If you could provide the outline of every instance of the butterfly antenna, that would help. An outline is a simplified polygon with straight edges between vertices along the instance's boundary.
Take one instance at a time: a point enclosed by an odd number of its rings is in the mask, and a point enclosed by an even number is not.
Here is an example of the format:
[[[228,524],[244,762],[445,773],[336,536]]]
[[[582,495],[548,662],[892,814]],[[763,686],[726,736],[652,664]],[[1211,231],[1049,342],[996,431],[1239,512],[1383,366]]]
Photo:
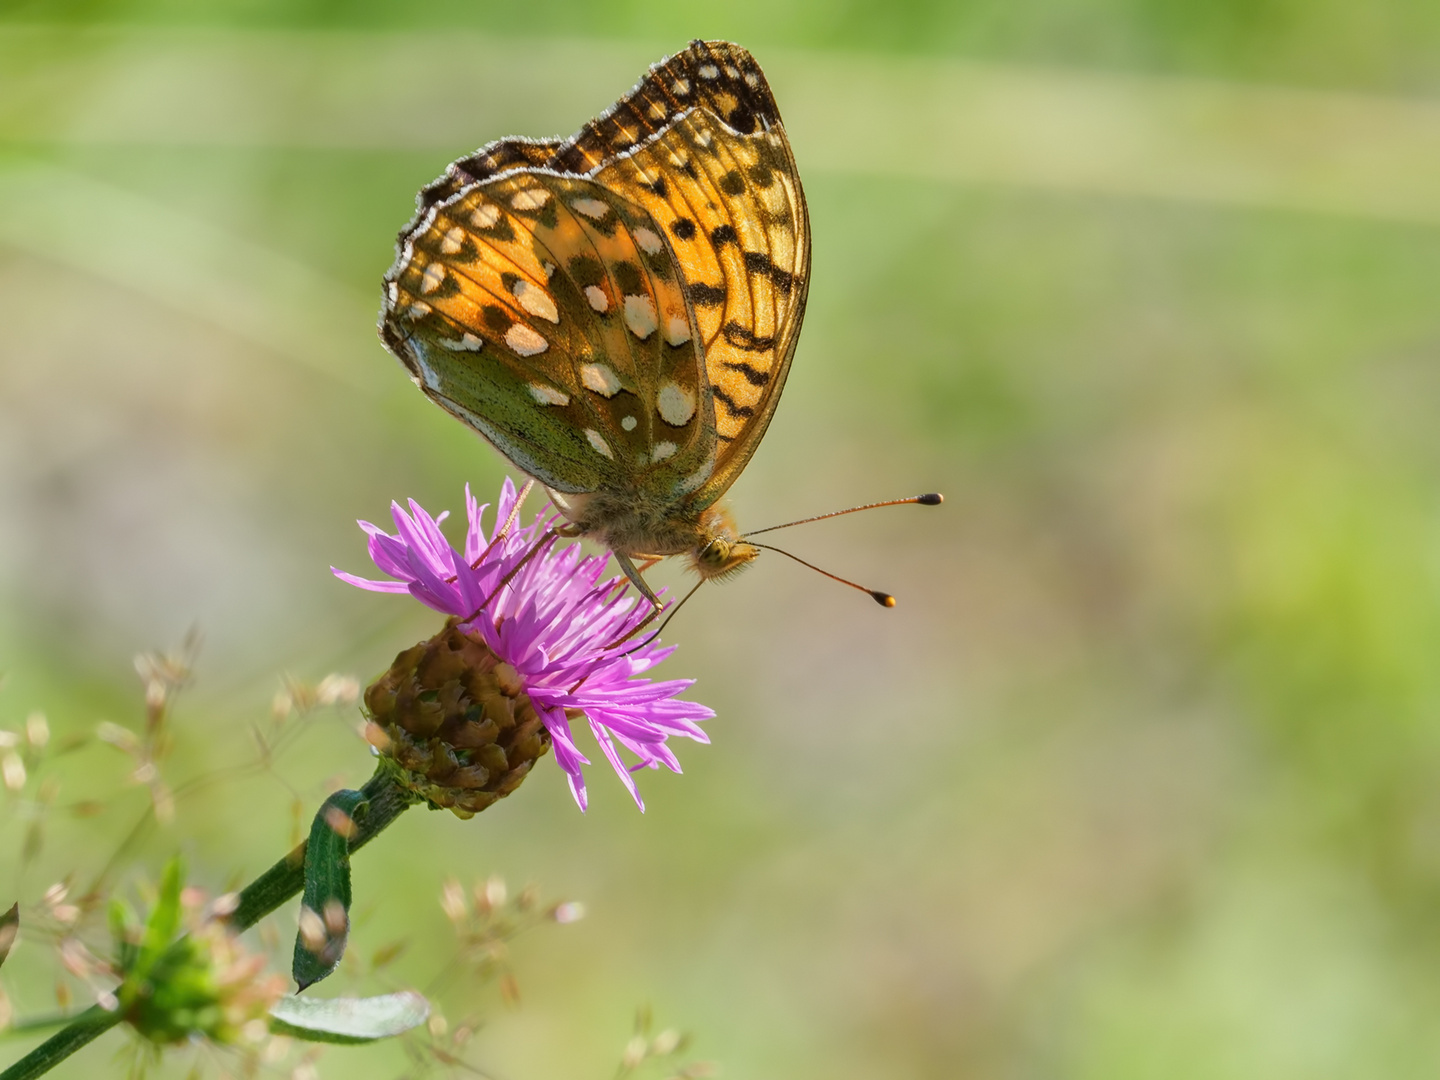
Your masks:
[[[694,595],[705,582],[704,579],[696,583],[682,599],[670,609],[658,628],[642,642],[628,650],[623,655],[627,656],[643,648],[659,637],[667,625],[684,604]]]
[[[943,496],[938,493],[929,493],[912,497],[878,502],[827,513],[749,532],[742,539],[747,540],[753,536],[798,525],[805,524],[866,510],[890,506],[912,504],[928,506],[940,505],[943,501]]]
[[[865,593],[882,606],[889,608],[896,606],[896,600],[894,596],[883,591],[871,589],[822,569],[783,549],[769,545],[756,543],[753,546],[781,554],[835,581]]]

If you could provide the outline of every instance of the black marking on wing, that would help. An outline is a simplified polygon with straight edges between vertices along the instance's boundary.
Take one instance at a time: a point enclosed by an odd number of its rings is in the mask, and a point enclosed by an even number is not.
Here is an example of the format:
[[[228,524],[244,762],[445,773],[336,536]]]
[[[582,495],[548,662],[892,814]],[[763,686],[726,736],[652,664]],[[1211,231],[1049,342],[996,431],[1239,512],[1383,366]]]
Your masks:
[[[725,361],[724,366],[732,370],[740,372],[750,384],[759,387],[767,385],[770,380],[770,373],[756,368],[747,362]],[[772,339],[762,339],[767,341]]]
[[[717,226],[711,233],[712,244],[718,249],[727,243],[738,243],[738,234],[732,225],[727,223]]]
[[[628,295],[638,295],[644,291],[640,270],[633,262],[618,260],[612,264],[610,269],[622,293]]]
[[[737,170],[732,169],[721,176],[718,182],[718,187],[723,193],[733,196],[739,196],[746,191],[745,180]]]
[[[696,234],[696,227],[694,222],[687,218],[678,218],[671,226],[671,230],[678,238],[686,240],[693,239]]]
[[[795,279],[793,274],[776,265],[766,253],[748,251],[743,253],[746,269],[752,273],[768,276],[778,290],[788,295],[793,288]]]
[[[432,300],[444,299],[456,295],[460,290],[460,285],[453,273],[446,272],[438,284],[429,291],[421,293],[421,298],[428,302]]]
[[[726,299],[726,291],[724,287],[702,283],[692,283],[687,286],[687,294],[693,305],[697,307],[710,307],[723,305]]]
[[[581,289],[591,286],[600,286],[605,281],[607,276],[604,267],[599,260],[589,255],[581,254],[571,258],[568,263],[569,274]]]
[[[513,225],[502,212],[497,218],[494,224],[485,228],[474,227],[473,222],[467,223],[469,228],[488,239],[492,239],[501,242],[512,242],[517,238]]]
[[[722,328],[722,334],[727,342],[737,348],[749,351],[766,351],[774,347],[775,341],[774,336],[758,336],[749,329],[732,320],[726,323]],[[756,385],[764,385],[768,380],[768,374],[759,382],[750,372],[749,365],[731,363],[726,365],[740,370],[745,370],[747,380]]]
[[[713,398],[723,403],[732,415],[742,418],[748,418],[754,416],[754,409],[749,406],[737,405],[731,397],[721,388],[717,386],[712,386],[711,390]]]

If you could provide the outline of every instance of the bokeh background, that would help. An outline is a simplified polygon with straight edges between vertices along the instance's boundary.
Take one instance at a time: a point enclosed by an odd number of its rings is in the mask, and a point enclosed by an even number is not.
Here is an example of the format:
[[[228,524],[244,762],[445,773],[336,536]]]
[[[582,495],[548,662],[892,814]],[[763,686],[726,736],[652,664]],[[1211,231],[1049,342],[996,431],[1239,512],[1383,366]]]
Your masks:
[[[1440,212],[1440,6],[1403,0],[1119,0],[653,3],[9,1],[0,27],[0,724],[43,708],[58,739],[143,715],[131,655],[205,632],[194,684],[179,702],[168,774],[180,781],[255,759],[249,725],[266,719],[281,676],[372,675],[436,624],[417,604],[351,591],[327,571],[367,567],[357,516],[383,522],[392,497],[459,509],[463,484],[494,490],[500,459],[417,393],[372,333],[380,279],[419,186],[492,137],[570,133],[694,35],[740,40],[765,67],[788,125],[812,211],[815,259],[809,314],[782,408],[732,502],[751,527],[879,498],[941,489],[944,508],[879,511],[784,534],[796,553],[899,595],[889,612],[776,556],[696,598],[666,634],[682,647],[668,667],[718,712],[711,747],[680,746],[685,776],[645,774],[643,817],[601,767],[584,817],[552,767],[474,822],[414,811],[356,862],[359,953],[404,936],[412,946],[391,968],[348,989],[428,983],[452,948],[436,899],[444,878],[500,876],[588,904],[589,918],[517,942],[518,1010],[487,988],[447,987],[440,1004],[486,1015],[470,1060],[506,1080],[611,1076],[641,1003],[733,1078],[1430,1078],[1440,1069]],[[202,785],[126,859],[138,875],[183,849],[198,881],[218,889],[269,864],[330,783],[359,784],[370,770],[351,715],[317,720],[268,773]],[[2,903],[100,869],[146,804],[112,748],[91,744],[44,766],[71,800],[104,799],[99,819],[52,814],[38,861],[19,864],[29,804],[8,795],[0,838]],[[5,973],[19,1015],[53,1009],[53,960],[22,946]],[[394,1048],[330,1051],[323,1075],[394,1077],[403,1060]],[[54,1075],[109,1075],[115,1035]]]

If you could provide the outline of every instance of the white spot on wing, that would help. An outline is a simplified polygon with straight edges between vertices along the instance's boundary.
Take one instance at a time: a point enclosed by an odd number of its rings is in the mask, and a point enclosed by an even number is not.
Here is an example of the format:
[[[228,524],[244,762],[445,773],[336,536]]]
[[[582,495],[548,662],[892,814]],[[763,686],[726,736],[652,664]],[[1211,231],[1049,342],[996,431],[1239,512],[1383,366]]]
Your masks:
[[[609,303],[607,294],[598,286],[592,285],[585,288],[584,293],[591,307],[597,312],[603,314],[608,310]]]
[[[477,207],[470,215],[472,224],[481,229],[487,229],[493,227],[499,219],[500,211],[496,204],[486,203]]]
[[[586,428],[585,433],[587,439],[595,450],[606,458],[614,460],[613,452],[599,432],[594,429]]]
[[[427,265],[421,275],[420,290],[423,294],[428,294],[433,292],[441,286],[445,279],[446,274],[443,265],[432,263]]]
[[[645,227],[638,227],[632,232],[639,247],[648,254],[656,255],[664,248],[659,236],[651,230]]]
[[[559,320],[558,310],[552,297],[544,290],[523,279],[516,281],[511,290],[523,309],[532,315],[557,324]]]
[[[732,79],[736,79],[740,77],[740,72],[734,65],[726,65],[725,69],[724,69],[727,76]]]
[[[549,343],[544,337],[530,327],[522,323],[515,323],[506,331],[505,340],[507,346],[519,356],[526,357],[543,353],[548,349]]]
[[[698,72],[701,77],[708,80],[712,80],[718,77],[719,73],[719,69],[713,64],[706,63],[699,68]]]
[[[680,78],[673,83],[671,89],[674,94],[682,97],[686,95],[690,92],[690,83],[688,79]]]
[[[682,479],[675,485],[675,489],[682,492],[687,492],[696,490],[714,475],[715,457],[713,449],[707,460],[689,476]]]
[[[666,115],[666,108],[663,102],[659,101],[655,101],[649,106],[648,115],[651,120],[659,121],[664,119]]]
[[[594,220],[598,220],[604,216],[609,209],[608,204],[600,200],[588,197],[572,200],[571,205],[576,211]]]
[[[668,424],[677,427],[685,425],[694,416],[696,409],[696,400],[694,392],[673,382],[668,382],[661,387],[657,397],[657,410],[662,419]]]
[[[540,404],[545,405],[564,406],[569,404],[571,398],[566,393],[554,387],[536,382],[528,383],[528,388],[533,398]]]
[[[675,453],[677,449],[676,444],[668,441],[662,441],[654,446],[651,461],[658,462],[667,459]]]
[[[670,314],[667,318],[664,330],[664,339],[670,346],[679,346],[689,341],[691,337],[688,321],[683,315]]]
[[[517,210],[537,210],[544,206],[549,198],[549,192],[543,188],[536,187],[517,191],[510,200],[512,207]]]
[[[653,302],[648,296],[626,295],[624,299],[624,317],[626,325],[637,338],[644,340],[657,328],[657,318]]]
[[[621,424],[622,428],[626,431],[633,431],[638,425],[638,419],[632,415],[627,415],[622,419]]]
[[[439,244],[439,249],[443,254],[450,255],[458,253],[463,248],[464,232],[459,226],[454,226],[445,232]]]
[[[460,340],[441,339],[440,344],[445,348],[451,351],[480,351],[484,343],[482,339],[466,331]]]
[[[604,363],[588,363],[581,366],[580,371],[582,384],[588,389],[608,399],[622,389],[622,383],[613,369]]]
[[[758,88],[760,81],[759,76],[752,72],[747,72],[744,77],[744,81],[752,88]]]
[[[419,301],[415,301],[409,305],[408,312],[411,318],[418,319],[422,318],[430,314],[432,310],[429,304]]]

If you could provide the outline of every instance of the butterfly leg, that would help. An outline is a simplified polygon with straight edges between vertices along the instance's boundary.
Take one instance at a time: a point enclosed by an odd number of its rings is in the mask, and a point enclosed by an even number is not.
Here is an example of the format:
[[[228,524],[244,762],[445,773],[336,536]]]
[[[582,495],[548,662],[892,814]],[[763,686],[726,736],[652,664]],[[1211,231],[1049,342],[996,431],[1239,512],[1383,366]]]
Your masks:
[[[471,564],[472,568],[478,568],[486,559],[494,548],[504,539],[508,536],[511,527],[517,519],[522,505],[535,485],[535,480],[528,479],[518,494],[509,516],[501,526],[497,521],[497,527],[490,543],[486,548]]]
[[[663,608],[663,604],[642,576],[642,571],[653,565],[658,559],[647,559],[642,567],[637,567],[628,556],[612,552],[616,561],[628,579],[649,602],[653,609],[646,621],[648,624]]]
[[[536,556],[552,544],[561,534],[558,530],[550,529],[533,545],[519,561],[502,579],[476,610],[461,622],[471,622],[481,614],[510,582],[518,572]]]
[[[612,551],[612,555],[628,579],[651,605],[651,610],[642,621],[622,637],[608,644],[604,648],[613,648],[632,638],[652,622],[664,610],[664,605],[642,576],[642,570],[656,563],[659,558],[652,558],[645,561],[643,567],[636,567],[629,557]]]

